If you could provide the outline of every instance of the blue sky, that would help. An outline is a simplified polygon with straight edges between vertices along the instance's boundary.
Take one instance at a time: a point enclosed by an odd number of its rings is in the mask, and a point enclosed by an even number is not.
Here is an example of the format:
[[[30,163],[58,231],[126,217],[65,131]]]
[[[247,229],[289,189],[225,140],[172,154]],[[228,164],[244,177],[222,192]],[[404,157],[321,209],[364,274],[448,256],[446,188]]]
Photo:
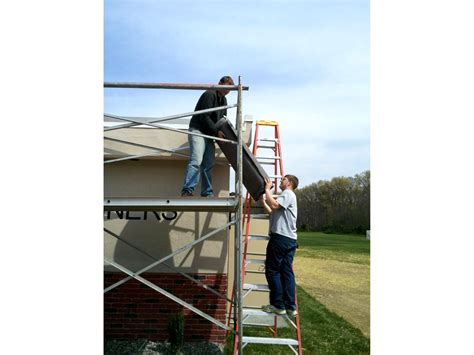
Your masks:
[[[116,1],[105,0],[104,5],[104,81],[200,83],[216,83],[222,75],[231,75],[236,81],[240,74],[244,84],[251,88],[244,94],[243,113],[257,119],[276,119],[280,123],[285,172],[297,175],[300,179],[300,186],[337,176],[352,176],[370,168],[370,2],[364,0],[286,1]],[[170,114],[192,111],[201,92],[192,91],[105,89],[104,111],[111,114],[159,117]],[[228,94],[228,103],[236,103],[236,92]],[[229,117],[235,120],[235,109],[229,111]]]

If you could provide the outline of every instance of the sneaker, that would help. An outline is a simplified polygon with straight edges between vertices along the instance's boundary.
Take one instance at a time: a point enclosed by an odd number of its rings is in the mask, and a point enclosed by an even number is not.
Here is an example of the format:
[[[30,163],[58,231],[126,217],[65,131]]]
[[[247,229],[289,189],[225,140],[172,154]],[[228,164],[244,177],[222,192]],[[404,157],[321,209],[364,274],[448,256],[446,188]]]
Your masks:
[[[295,317],[298,313],[296,309],[294,310],[290,309],[286,309],[286,314],[292,317]]]
[[[275,307],[274,306],[269,304],[262,307],[262,309],[264,312],[277,314],[278,315],[283,315],[287,312],[283,309],[279,309]]]
[[[182,197],[193,197],[193,194],[191,192],[183,191],[181,194]]]

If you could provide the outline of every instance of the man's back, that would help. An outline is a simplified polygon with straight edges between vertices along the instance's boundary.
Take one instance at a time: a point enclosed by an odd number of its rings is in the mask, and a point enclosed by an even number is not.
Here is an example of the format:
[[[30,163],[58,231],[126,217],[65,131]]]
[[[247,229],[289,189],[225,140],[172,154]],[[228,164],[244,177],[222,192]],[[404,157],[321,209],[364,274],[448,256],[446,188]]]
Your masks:
[[[200,131],[205,134],[212,135],[218,135],[215,127],[215,123],[226,114],[226,110],[220,110],[213,112],[202,114],[193,115],[190,122],[190,128],[194,128]],[[196,111],[227,105],[227,99],[223,96],[219,96],[216,90],[206,90],[201,96],[196,105],[195,110]]]
[[[297,201],[295,193],[290,189],[285,189],[277,198],[280,208],[273,210],[270,216],[270,232],[276,233],[296,240],[297,236],[296,232],[297,230],[296,226],[297,216]]]

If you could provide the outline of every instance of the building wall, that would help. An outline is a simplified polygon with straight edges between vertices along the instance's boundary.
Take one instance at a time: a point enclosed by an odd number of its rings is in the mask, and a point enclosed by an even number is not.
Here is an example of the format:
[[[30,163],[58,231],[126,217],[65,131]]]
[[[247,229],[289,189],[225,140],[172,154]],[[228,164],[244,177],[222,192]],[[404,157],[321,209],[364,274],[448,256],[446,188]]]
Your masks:
[[[104,227],[133,245],[145,251],[156,259],[160,259],[204,235],[226,224],[229,219],[228,213],[137,211],[104,212]],[[119,162],[105,166],[105,197],[173,197],[180,196],[186,161],[182,160],[141,160]],[[226,273],[227,243],[228,230],[223,230],[189,250],[176,255],[167,262],[185,272]],[[146,256],[108,233],[104,233],[104,251],[105,256],[133,270],[139,270],[153,262],[152,258]],[[217,196],[228,196],[229,168],[224,165],[217,165],[214,169],[214,188]],[[168,268],[157,266],[150,272],[171,272]],[[105,265],[105,271],[115,271],[114,267]]]

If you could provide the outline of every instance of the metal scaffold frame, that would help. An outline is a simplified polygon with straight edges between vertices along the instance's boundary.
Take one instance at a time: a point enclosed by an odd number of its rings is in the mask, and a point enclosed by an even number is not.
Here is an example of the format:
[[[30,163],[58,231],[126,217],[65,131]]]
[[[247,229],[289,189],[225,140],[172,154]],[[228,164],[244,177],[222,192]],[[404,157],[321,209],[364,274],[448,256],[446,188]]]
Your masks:
[[[165,211],[192,211],[229,212],[234,214],[234,218],[228,223],[223,226],[212,231],[185,245],[159,260],[104,227],[104,232],[125,243],[149,258],[154,259],[152,263],[138,271],[132,271],[113,260],[104,258],[105,262],[128,275],[123,279],[104,289],[105,293],[130,280],[135,279],[220,327],[228,331],[235,332],[238,339],[238,353],[242,355],[242,259],[242,215],[243,211],[242,202],[243,198],[242,153],[242,92],[249,90],[248,86],[243,86],[239,75],[238,85],[191,84],[104,82],[104,88],[162,89],[189,90],[199,90],[222,89],[232,91],[237,91],[237,104],[230,105],[158,118],[126,117],[109,114],[104,114],[105,117],[123,121],[127,123],[104,128],[104,132],[117,129],[127,128],[139,125],[144,125],[159,129],[169,130],[179,133],[204,137],[237,145],[237,166],[235,174],[235,196],[230,198],[192,199],[170,198],[104,198],[104,211],[118,210],[135,211],[149,211],[159,209]],[[189,275],[166,263],[167,260],[180,253],[191,248],[230,226],[234,225],[235,238],[234,257],[234,280],[235,300],[233,301]],[[234,330],[218,320],[140,276],[143,273],[160,264],[185,277],[207,290],[231,303],[234,309]],[[191,116],[195,114],[212,112],[237,107],[236,120],[237,141],[230,140],[168,127],[158,123],[174,119]],[[104,139],[124,144],[142,147],[154,151],[152,153],[136,155],[115,159],[105,160],[104,164],[142,157],[160,152],[165,152],[180,156],[189,156],[178,151],[183,149],[170,150],[129,142],[108,137]]]

